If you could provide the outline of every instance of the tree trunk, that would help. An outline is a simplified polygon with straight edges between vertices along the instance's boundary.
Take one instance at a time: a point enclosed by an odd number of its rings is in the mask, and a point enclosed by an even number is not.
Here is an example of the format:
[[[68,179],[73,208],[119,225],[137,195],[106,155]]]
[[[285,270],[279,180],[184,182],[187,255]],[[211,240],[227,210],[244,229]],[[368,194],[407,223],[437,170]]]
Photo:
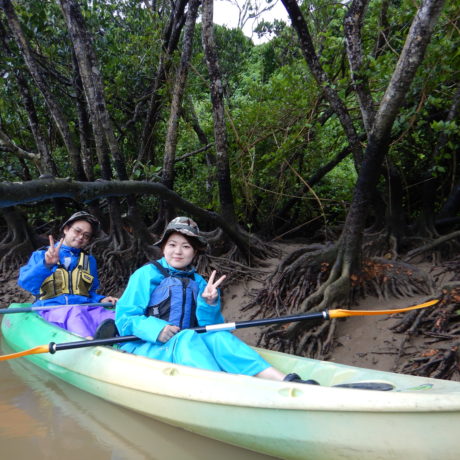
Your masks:
[[[186,19],[180,65],[177,71],[175,81],[172,98],[170,114],[165,143],[165,151],[163,163],[162,182],[167,188],[174,189],[174,165],[175,161],[178,135],[178,126],[184,92],[188,73],[189,63],[193,48],[193,38],[200,0],[190,0],[189,6]],[[163,202],[163,205],[166,212],[165,219],[167,221],[174,217],[172,207]]]
[[[446,202],[441,211],[437,217],[437,219],[445,219],[454,217],[460,209],[460,184],[457,183],[448,198]]]
[[[387,206],[387,226],[390,237],[394,238],[396,243],[396,249],[398,249],[402,240],[405,235],[405,225],[403,203],[403,197],[404,195],[402,179],[397,169],[394,165],[390,164],[388,166],[388,171],[386,175],[388,192],[388,200],[389,206]]]
[[[236,225],[233,196],[231,186],[230,168],[227,153],[227,144],[225,120],[224,107],[224,98],[222,82],[222,78],[219,67],[213,30],[213,0],[203,0],[202,25],[202,38],[204,51],[210,79],[210,89],[213,113],[216,154],[217,171],[221,209],[221,213],[226,220]]]
[[[104,140],[108,146],[114,162],[115,169],[120,180],[128,180],[124,159],[115,136],[115,131],[105,102],[104,89],[100,67],[92,43],[91,37],[86,28],[82,14],[78,4],[73,0],[60,0],[62,10],[66,21],[82,81],[83,87],[93,124],[96,129],[95,135],[102,134]],[[134,229],[137,235],[147,243],[154,241],[139,215],[134,197],[127,197],[130,216],[138,221]],[[118,206],[113,205],[110,216],[113,229],[118,235],[122,235],[121,224],[121,216],[118,210]]]
[[[319,59],[314,48],[308,26],[298,5],[296,0],[281,0],[286,9],[291,20],[292,24],[298,35],[302,52],[313,76],[324,93],[326,98],[336,114],[343,128],[352,149],[356,170],[359,171],[363,156],[362,150],[358,135],[355,129],[351,118],[346,107],[332,86],[326,73],[323,69]]]
[[[210,197],[214,182],[211,170],[216,163],[215,155],[209,151],[208,146],[212,146],[211,145],[208,140],[206,133],[202,129],[199,123],[198,117],[195,110],[193,102],[189,96],[184,107],[183,105],[182,115],[185,121],[191,124],[199,140],[203,147],[208,147],[205,155],[206,161],[206,165],[209,172],[207,176],[206,183],[206,190]]]
[[[75,53],[86,99],[92,118],[93,124],[98,124],[111,153],[119,179],[124,180],[128,179],[126,171],[125,163],[115,137],[113,125],[109,115],[105,100],[103,82],[99,64],[92,43],[91,37],[87,30],[78,4],[73,0],[60,0],[61,7],[66,21],[72,45]]]
[[[141,163],[148,161],[153,161],[151,156],[153,145],[153,134],[155,126],[160,114],[160,109],[162,97],[160,94],[160,90],[164,85],[171,63],[172,54],[177,48],[181,32],[184,22],[184,13],[188,0],[178,0],[175,5],[171,13],[170,20],[163,34],[163,48],[151,93],[148,109],[143,129],[137,161]]]
[[[78,127],[80,142],[80,148],[83,167],[88,181],[93,181],[95,178],[93,169],[94,165],[91,144],[91,128],[88,114],[85,102],[83,87],[76,57],[74,52],[72,52],[73,81],[76,97],[76,105],[78,117]],[[107,169],[108,163],[104,169]]]
[[[437,217],[442,219],[455,216],[460,208],[460,185],[458,182],[454,187],[439,214]],[[460,84],[458,84],[449,112],[446,119],[447,122],[457,119],[460,108]],[[448,141],[447,135],[443,132],[439,137],[434,154],[435,155],[445,146]]]
[[[329,298],[334,301],[337,295],[342,296],[343,292],[336,291],[334,284],[341,288],[349,286],[351,273],[360,269],[362,238],[370,200],[376,189],[383,160],[388,150],[391,128],[413,80],[416,71],[423,59],[425,51],[430,39],[433,28],[439,16],[444,0],[424,0],[413,21],[403,49],[391,79],[376,114],[373,127],[370,133],[363,163],[359,175],[353,198],[339,243],[339,253],[327,282],[322,286],[326,302]]]
[[[28,42],[17,17],[13,6],[10,0],[1,0],[0,4],[4,11],[11,31],[20,50],[28,69],[44,98],[53,119],[58,129],[69,154],[75,177],[79,180],[84,180],[85,176],[81,160],[78,149],[74,143],[67,118],[52,94],[46,81],[46,77],[42,75],[41,71],[34,57],[34,54]]]
[[[21,94],[23,104],[27,113],[29,125],[35,141],[38,150],[40,155],[40,160],[42,173],[49,174],[53,176],[58,176],[58,173],[56,165],[51,155],[47,145],[41,133],[39,123],[35,106],[26,81],[19,71],[17,71],[16,76]]]

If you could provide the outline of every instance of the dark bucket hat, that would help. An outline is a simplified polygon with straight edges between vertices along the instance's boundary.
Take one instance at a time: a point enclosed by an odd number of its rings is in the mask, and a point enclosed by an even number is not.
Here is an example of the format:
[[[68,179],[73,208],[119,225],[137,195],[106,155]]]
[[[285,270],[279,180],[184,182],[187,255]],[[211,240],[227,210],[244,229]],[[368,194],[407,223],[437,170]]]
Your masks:
[[[167,226],[160,240],[155,243],[154,246],[160,246],[168,238],[171,233],[177,232],[182,234],[186,236],[194,238],[198,245],[201,249],[205,249],[207,246],[207,242],[205,238],[199,234],[199,229],[197,224],[190,218],[181,216],[173,219]]]
[[[81,220],[88,222],[92,227],[93,232],[93,236],[95,236],[99,233],[100,229],[100,222],[96,217],[91,214],[84,211],[80,211],[71,215],[62,225],[60,230],[63,231],[66,226],[70,226],[74,222]]]

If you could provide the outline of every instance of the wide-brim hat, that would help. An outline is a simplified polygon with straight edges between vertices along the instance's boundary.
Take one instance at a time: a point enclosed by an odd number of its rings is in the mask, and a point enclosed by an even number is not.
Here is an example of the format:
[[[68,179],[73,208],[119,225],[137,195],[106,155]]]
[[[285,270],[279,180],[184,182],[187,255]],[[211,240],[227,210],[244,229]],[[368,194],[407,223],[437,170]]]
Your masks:
[[[60,230],[63,231],[66,226],[70,226],[74,222],[81,220],[88,222],[92,227],[93,237],[99,233],[100,229],[100,223],[98,219],[90,213],[84,211],[80,211],[71,215],[62,225]]]
[[[170,234],[177,232],[194,239],[198,245],[200,249],[205,249],[207,246],[207,242],[205,238],[201,235],[197,224],[191,219],[187,217],[175,217],[167,226],[160,240],[153,244],[156,246],[161,246],[164,241],[166,241]]]

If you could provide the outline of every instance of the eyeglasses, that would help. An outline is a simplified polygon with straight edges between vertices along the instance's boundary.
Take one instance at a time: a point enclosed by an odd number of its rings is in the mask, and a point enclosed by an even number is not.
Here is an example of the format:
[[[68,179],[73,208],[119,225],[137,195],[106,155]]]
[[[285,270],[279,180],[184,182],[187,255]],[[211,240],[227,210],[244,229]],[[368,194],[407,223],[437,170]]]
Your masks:
[[[85,231],[77,227],[71,227],[71,229],[77,237],[82,236],[82,237],[85,241],[89,241],[91,239],[92,235],[91,233],[83,232]]]

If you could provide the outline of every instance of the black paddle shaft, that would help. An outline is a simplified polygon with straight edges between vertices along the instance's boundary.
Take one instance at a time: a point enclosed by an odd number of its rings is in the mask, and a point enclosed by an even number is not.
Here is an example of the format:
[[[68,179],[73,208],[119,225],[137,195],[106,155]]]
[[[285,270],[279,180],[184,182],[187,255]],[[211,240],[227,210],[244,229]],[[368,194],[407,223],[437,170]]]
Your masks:
[[[273,324],[278,324],[292,322],[297,322],[305,320],[310,320],[319,319],[326,320],[330,318],[326,310],[321,312],[302,314],[281,317],[244,321],[231,323],[227,323],[190,328],[199,333],[222,330],[232,330],[242,328],[260,326],[265,326]]]
[[[114,305],[111,303],[103,303],[98,302],[94,303],[68,304],[56,305],[44,305],[34,306],[34,305],[26,307],[10,308],[0,308],[0,314],[6,314],[23,313],[41,311],[48,310],[65,307],[85,307],[100,306],[106,308],[114,308]]]
[[[192,328],[195,332],[200,333],[221,330],[230,330],[249,327],[260,326],[283,323],[300,321],[308,319],[328,319],[327,311],[322,312],[294,315],[282,317],[245,321],[233,323],[224,323],[220,325],[214,325]],[[96,346],[113,345],[119,343],[123,343],[132,341],[141,340],[136,336],[130,335],[132,336],[125,336],[101,339],[63,343],[57,344],[54,342],[49,343],[49,352],[53,354],[58,351],[72,349]]]
[[[72,349],[88,347],[103,345],[114,345],[114,344],[140,340],[139,337],[131,335],[132,336],[126,336],[110,338],[84,341],[70,342],[57,344],[54,342],[49,343],[49,353],[53,354],[58,351]]]

